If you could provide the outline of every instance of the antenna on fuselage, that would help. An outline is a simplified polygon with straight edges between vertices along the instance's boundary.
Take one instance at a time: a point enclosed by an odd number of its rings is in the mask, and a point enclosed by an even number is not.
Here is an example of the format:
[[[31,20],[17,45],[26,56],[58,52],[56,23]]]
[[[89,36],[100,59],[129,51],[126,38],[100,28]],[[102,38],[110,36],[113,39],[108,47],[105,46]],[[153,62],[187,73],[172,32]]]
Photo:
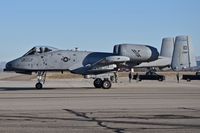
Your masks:
[[[75,47],[75,51],[78,51],[78,47]]]

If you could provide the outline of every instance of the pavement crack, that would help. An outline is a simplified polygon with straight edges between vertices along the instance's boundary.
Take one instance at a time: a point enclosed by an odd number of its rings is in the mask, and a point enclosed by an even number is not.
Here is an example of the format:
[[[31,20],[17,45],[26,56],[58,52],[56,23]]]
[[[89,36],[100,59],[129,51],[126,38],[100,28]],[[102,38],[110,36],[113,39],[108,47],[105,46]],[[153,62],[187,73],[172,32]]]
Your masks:
[[[180,107],[177,109],[181,109],[194,111],[200,111],[200,110],[192,108]]]
[[[98,123],[97,124],[97,125],[106,129],[108,129],[114,131],[116,133],[124,133],[124,130],[126,129],[119,128],[109,127],[109,126],[105,124],[105,121],[96,119],[95,117],[90,117],[86,115],[86,113],[74,111],[75,110],[66,109],[62,109],[64,110],[79,117],[81,117],[88,120],[89,121]]]
[[[85,120],[77,119],[69,118],[65,118],[51,117],[47,117],[37,116],[39,117],[33,116],[28,116],[14,115],[0,115],[0,121],[7,120],[20,120],[18,119],[30,121],[37,120],[43,120],[41,121],[48,120],[60,120],[67,121],[65,120],[74,121],[83,121]]]
[[[98,119],[94,117],[90,117],[85,114],[87,113],[77,112],[73,110],[65,109],[64,110],[76,115],[77,116],[84,118],[88,121],[96,122],[99,126],[104,128],[109,129],[117,133],[122,133],[126,130],[122,128],[118,128],[110,127],[106,124],[104,123],[108,123],[123,124],[129,124],[142,125],[146,125],[167,126],[180,127],[184,128],[183,127],[199,129],[200,128],[199,125],[193,124],[185,124],[179,123],[181,124],[173,123],[162,123],[158,122],[142,121],[120,121],[104,120],[98,120]],[[199,119],[199,117],[195,117],[180,115],[171,115],[167,114],[169,115],[156,115],[150,118],[153,119]]]

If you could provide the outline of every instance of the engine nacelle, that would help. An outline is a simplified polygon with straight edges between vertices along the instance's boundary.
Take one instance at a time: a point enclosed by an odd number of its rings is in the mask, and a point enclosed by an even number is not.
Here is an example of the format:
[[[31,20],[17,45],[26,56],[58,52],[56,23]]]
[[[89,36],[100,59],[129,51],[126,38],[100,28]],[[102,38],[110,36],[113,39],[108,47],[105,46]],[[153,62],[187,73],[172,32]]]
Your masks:
[[[146,45],[130,44],[118,44],[120,45],[115,45],[113,50],[114,54],[115,54],[128,57],[130,58],[130,62],[148,62],[153,61],[158,59],[159,53],[156,48],[155,48],[151,46]]]

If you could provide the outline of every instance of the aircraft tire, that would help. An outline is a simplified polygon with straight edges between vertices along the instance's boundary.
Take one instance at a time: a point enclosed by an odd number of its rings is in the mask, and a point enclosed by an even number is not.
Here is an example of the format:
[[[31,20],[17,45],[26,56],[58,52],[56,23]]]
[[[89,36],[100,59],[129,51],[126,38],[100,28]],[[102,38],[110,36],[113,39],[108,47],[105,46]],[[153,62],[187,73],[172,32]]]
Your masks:
[[[42,83],[38,82],[38,84],[37,82],[35,86],[36,88],[37,89],[42,89],[43,87]]]
[[[104,80],[102,84],[102,88],[105,89],[110,89],[112,85],[110,81],[108,80]]]
[[[192,80],[188,78],[187,77],[187,82],[190,82]]]
[[[101,88],[102,87],[102,83],[103,83],[102,79],[98,78],[94,80],[94,87],[97,88]]]
[[[163,78],[160,77],[159,80],[161,83],[163,80]]]

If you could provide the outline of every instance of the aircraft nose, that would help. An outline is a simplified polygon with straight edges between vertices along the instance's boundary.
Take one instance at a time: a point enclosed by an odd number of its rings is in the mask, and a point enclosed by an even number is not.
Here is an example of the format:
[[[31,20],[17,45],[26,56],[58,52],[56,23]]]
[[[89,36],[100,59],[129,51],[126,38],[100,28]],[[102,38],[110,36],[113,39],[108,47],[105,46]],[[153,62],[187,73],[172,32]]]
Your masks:
[[[157,60],[159,56],[159,52],[158,52],[157,48],[149,46],[150,49],[152,54],[151,53],[150,61],[152,61]]]
[[[6,65],[6,69],[5,67],[4,71],[9,71],[13,70],[13,61],[8,62]]]

